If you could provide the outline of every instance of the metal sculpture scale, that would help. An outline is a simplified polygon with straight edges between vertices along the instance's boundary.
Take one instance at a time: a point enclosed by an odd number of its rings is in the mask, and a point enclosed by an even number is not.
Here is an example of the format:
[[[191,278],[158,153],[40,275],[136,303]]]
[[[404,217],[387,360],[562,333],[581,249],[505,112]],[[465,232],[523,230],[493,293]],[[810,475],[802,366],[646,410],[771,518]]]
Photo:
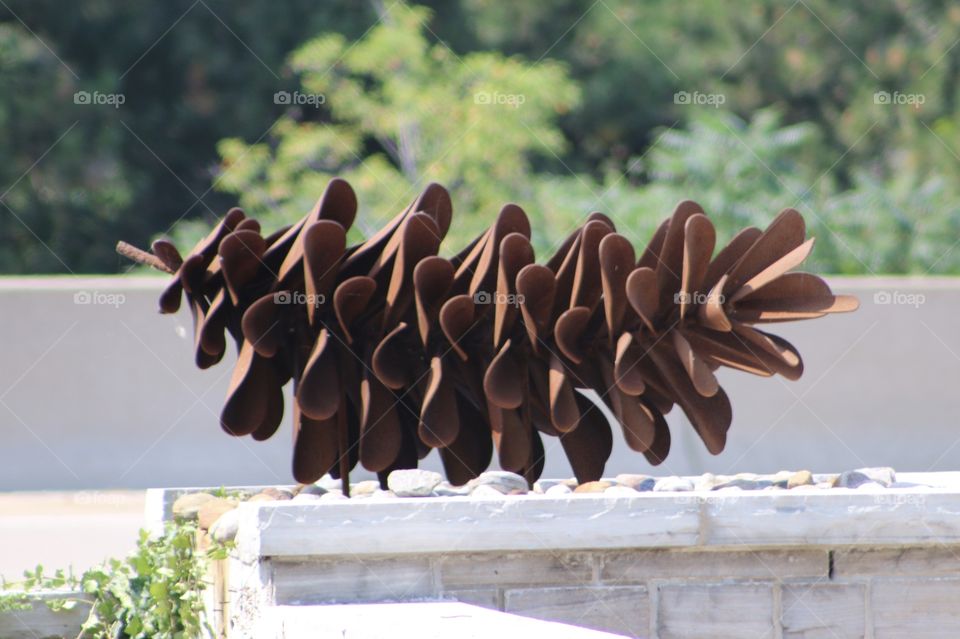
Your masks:
[[[500,466],[534,481],[544,469],[543,435],[558,437],[579,482],[600,478],[612,447],[611,425],[594,404],[575,389],[593,389],[616,418],[627,444],[654,465],[664,461],[671,444],[664,414],[679,405],[712,455],[723,450],[732,418],[731,403],[713,373],[722,365],[760,375],[798,379],[804,366],[792,344],[755,326],[856,310],[856,298],[835,295],[820,277],[795,271],[814,247],[798,211],[784,209],[765,230],[746,228],[715,254],[715,229],[698,204],[686,200],[663,222],[639,257],[607,216],[593,212],[545,264],[535,264],[529,221],[520,206],[505,205],[490,228],[451,259],[436,255],[451,223],[452,207],[448,191],[434,183],[372,238],[352,247],[345,240],[357,212],[357,198],[347,182],[334,178],[312,211],[296,224],[264,237],[258,223],[235,208],[184,259],[170,242],[156,241],[151,254],[120,243],[120,253],[175,275],[159,300],[161,313],[176,313],[184,295],[194,319],[195,361],[203,369],[221,361],[230,334],[239,352],[220,420],[226,433],[264,441],[278,431],[284,411],[283,387],[293,379],[293,475],[298,482],[309,483],[328,473],[342,478],[347,495],[349,472],[358,462],[385,481],[391,470],[414,467],[433,448],[438,449],[449,481],[461,485],[487,468],[496,449]]]

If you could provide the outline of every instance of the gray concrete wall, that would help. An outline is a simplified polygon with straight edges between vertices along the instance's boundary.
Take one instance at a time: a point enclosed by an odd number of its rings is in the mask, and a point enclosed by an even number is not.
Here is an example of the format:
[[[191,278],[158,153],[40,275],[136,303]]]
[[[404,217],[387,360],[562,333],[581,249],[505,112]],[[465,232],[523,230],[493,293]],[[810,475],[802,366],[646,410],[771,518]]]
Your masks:
[[[290,430],[287,422],[268,443],[228,437],[220,430],[217,417],[232,367],[228,360],[205,372],[192,367],[190,313],[162,317],[156,311],[156,298],[165,278],[0,278],[0,490],[290,483]],[[723,370],[719,378],[733,401],[734,419],[725,452],[715,458],[707,454],[678,409],[668,417],[674,434],[674,451],[656,474],[722,473],[804,468],[826,472],[868,465],[890,465],[902,471],[951,470],[960,466],[960,390],[960,279],[833,279],[834,289],[859,295],[863,306],[857,313],[776,327],[804,356],[806,372],[802,380],[765,379]],[[645,458],[628,450],[619,435],[608,473],[649,471]],[[558,442],[547,437],[547,476],[565,477],[571,474]],[[440,460],[432,453],[425,465],[438,469]]]

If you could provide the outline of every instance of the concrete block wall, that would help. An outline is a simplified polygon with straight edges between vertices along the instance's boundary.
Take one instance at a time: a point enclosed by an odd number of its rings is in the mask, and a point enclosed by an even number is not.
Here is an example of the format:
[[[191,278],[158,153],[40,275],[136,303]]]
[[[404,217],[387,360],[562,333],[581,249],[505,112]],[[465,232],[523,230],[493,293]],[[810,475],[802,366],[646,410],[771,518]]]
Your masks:
[[[960,473],[902,473],[892,488],[877,487],[743,491],[735,488],[716,491],[504,495],[496,497],[371,498],[240,503],[234,551],[217,570],[223,602],[224,635],[253,638],[257,620],[276,612],[345,604],[448,600],[629,637],[653,638],[810,639],[960,638]],[[180,491],[151,491],[152,517],[165,518],[164,504]]]
[[[944,547],[729,549],[723,550],[656,549],[448,554],[379,557],[346,555],[339,559],[280,558],[263,560],[257,578],[260,588],[251,589],[250,566],[233,557],[230,572],[247,571],[247,578],[232,583],[232,594],[261,599],[260,605],[305,605],[449,599],[530,617],[601,630],[629,637],[665,639],[850,639],[900,637],[960,637],[960,547]]]

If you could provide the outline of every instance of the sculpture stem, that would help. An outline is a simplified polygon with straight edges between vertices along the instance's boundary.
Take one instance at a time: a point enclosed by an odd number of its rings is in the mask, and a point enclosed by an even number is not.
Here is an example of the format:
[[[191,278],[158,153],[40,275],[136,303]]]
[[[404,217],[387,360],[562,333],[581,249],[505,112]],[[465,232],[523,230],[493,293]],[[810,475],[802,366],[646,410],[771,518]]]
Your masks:
[[[158,257],[152,253],[143,250],[123,241],[118,241],[116,248],[117,253],[137,263],[149,266],[169,274],[173,274],[175,272]]]

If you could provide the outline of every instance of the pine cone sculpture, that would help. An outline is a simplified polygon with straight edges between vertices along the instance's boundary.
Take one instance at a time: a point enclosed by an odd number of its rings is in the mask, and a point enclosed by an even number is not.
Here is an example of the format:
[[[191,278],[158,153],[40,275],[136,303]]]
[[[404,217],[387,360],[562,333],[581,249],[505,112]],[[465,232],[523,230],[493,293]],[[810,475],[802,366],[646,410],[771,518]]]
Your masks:
[[[731,403],[713,374],[721,366],[797,380],[803,363],[792,344],[755,326],[856,310],[856,298],[834,295],[822,278],[795,271],[814,247],[798,211],[785,209],[766,230],[746,228],[714,256],[716,230],[697,204],[685,200],[661,226],[639,258],[608,217],[594,212],[544,265],[535,263],[529,220],[517,205],[505,205],[490,228],[451,259],[437,256],[453,217],[449,193],[434,183],[372,238],[348,248],[345,237],[357,214],[357,197],[345,180],[333,179],[312,211],[296,224],[264,237],[257,222],[235,208],[184,259],[170,242],[156,241],[150,254],[121,245],[123,254],[175,274],[160,300],[161,313],[177,312],[184,293],[194,318],[195,362],[202,369],[218,363],[226,352],[228,332],[239,353],[220,421],[228,434],[265,440],[278,430],[284,412],[283,386],[293,379],[293,477],[306,484],[327,473],[342,478],[347,493],[349,472],[357,463],[378,474],[383,485],[392,469],[411,468],[433,448],[438,449],[449,481],[460,485],[487,469],[495,448],[501,468],[523,474],[531,484],[544,469],[543,435],[558,436],[579,482],[600,478],[613,445],[611,426],[593,401],[604,402],[616,418],[627,444],[654,464],[662,463],[670,449],[670,433],[663,415],[679,404],[711,454],[722,452],[732,417]],[[594,401],[577,389],[593,390]]]

